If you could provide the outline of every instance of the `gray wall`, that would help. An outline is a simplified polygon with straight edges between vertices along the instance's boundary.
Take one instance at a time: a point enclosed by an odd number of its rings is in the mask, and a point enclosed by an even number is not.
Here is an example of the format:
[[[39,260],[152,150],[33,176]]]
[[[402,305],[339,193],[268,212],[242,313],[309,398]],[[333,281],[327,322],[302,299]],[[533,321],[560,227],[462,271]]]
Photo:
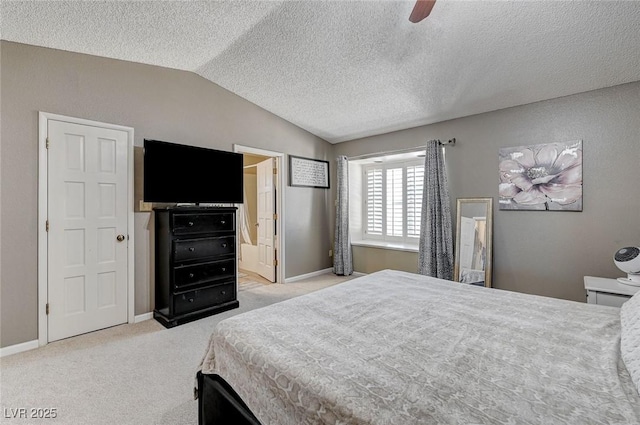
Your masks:
[[[3,44],[0,41],[0,212],[2,211],[2,120],[2,61],[2,48]],[[5,285],[2,285],[2,251],[1,247],[2,235],[2,214],[0,213],[0,347],[2,347],[2,329],[1,322],[5,320],[2,319],[2,297],[2,287]]]
[[[1,46],[1,132],[2,148],[0,189],[1,249],[2,255],[0,273],[1,347],[37,339],[37,203],[38,111],[42,111],[134,127],[135,145],[141,147],[143,138],[151,138],[232,151],[233,143],[320,159],[333,159],[333,147],[323,140],[192,73],[2,41]],[[287,187],[285,192],[287,207],[285,212],[286,278],[331,267],[327,253],[331,246],[329,219],[333,207],[326,190]],[[151,275],[152,259],[152,236],[148,230],[154,225],[150,214],[137,212],[135,216],[136,258],[136,315],[150,311],[152,295]],[[140,149],[136,149],[136,193],[140,196]]]
[[[382,270],[389,269],[399,270],[413,273],[417,272],[418,253],[398,250],[368,247],[358,246],[352,246],[353,265],[355,271],[365,273],[371,273]]]
[[[2,107],[2,102],[0,101],[0,212],[2,208],[2,187],[1,183],[2,169]],[[0,242],[0,322],[2,319],[2,282],[2,254],[1,256],[2,249],[2,245]],[[2,99],[2,83],[1,85],[2,77],[2,48],[3,44],[0,42],[0,100]],[[2,217],[0,213],[0,241],[2,241]],[[2,338],[2,326],[0,326],[0,347],[2,346],[1,342]]]
[[[336,145],[335,155],[352,156],[422,145],[428,139],[457,139],[456,145],[445,148],[452,201],[452,213],[455,220],[455,200],[459,197],[494,197],[494,287],[585,302],[583,275],[617,277],[623,275],[613,264],[612,256],[619,247],[640,245],[640,82],[619,86],[411,129],[344,143]],[[534,212],[497,210],[498,164],[498,148],[503,147],[572,140],[583,139],[583,200],[583,212]],[[376,265],[379,249],[358,248],[354,250],[354,265]],[[405,264],[415,258],[415,254],[407,253]]]

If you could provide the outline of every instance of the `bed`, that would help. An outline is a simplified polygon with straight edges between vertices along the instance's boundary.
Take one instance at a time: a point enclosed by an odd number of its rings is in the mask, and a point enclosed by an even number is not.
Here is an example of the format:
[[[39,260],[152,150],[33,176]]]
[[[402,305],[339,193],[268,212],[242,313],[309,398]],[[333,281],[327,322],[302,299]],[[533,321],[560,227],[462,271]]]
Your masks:
[[[640,399],[637,388],[640,377],[640,298],[634,297],[619,309],[455,283],[403,272],[385,270],[316,292],[226,319],[216,326],[198,373],[199,416],[201,424],[213,423],[279,425],[324,424],[580,424],[640,424]]]

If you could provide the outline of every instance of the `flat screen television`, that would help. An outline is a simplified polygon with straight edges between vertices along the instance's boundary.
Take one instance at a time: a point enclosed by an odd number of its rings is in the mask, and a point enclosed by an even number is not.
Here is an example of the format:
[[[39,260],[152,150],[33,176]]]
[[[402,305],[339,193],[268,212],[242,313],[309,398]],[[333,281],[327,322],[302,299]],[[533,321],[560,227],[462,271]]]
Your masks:
[[[144,147],[143,198],[145,202],[172,203],[243,203],[243,158],[242,154],[206,148],[196,147],[161,141],[144,139]]]

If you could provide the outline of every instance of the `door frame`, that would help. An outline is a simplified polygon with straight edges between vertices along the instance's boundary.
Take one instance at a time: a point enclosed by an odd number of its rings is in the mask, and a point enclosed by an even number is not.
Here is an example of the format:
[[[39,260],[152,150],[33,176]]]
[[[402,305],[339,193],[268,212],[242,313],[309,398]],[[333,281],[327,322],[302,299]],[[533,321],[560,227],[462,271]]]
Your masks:
[[[43,346],[48,344],[48,323],[46,311],[46,307],[48,300],[48,234],[46,228],[46,224],[48,213],[48,164],[47,149],[48,121],[53,120],[82,125],[123,131],[127,133],[128,170],[127,185],[127,233],[128,237],[127,256],[127,323],[135,323],[135,304],[134,297],[135,293],[134,278],[134,155],[133,147],[134,141],[134,129],[130,127],[39,111],[38,148],[38,345]]]
[[[233,144],[233,151],[237,153],[243,153],[260,155],[275,158],[279,172],[277,175],[275,188],[276,190],[276,208],[278,216],[276,223],[277,241],[274,247],[277,252],[276,258],[278,262],[276,270],[276,279],[275,283],[285,283],[285,228],[284,224],[285,220],[285,195],[284,186],[285,182],[283,176],[287,175],[287,170],[285,170],[286,162],[284,153],[273,151],[237,144]]]

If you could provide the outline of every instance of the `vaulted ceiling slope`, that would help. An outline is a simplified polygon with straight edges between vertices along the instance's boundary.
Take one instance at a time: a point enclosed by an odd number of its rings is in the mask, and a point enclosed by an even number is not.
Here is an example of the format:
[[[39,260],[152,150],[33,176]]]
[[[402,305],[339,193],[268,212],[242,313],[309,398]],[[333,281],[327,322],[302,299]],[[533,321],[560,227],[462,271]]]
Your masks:
[[[6,40],[192,71],[328,141],[334,143],[640,80],[640,1],[469,1],[439,0],[428,18],[415,25],[408,21],[414,1],[50,1],[2,1],[0,12],[0,37]]]

